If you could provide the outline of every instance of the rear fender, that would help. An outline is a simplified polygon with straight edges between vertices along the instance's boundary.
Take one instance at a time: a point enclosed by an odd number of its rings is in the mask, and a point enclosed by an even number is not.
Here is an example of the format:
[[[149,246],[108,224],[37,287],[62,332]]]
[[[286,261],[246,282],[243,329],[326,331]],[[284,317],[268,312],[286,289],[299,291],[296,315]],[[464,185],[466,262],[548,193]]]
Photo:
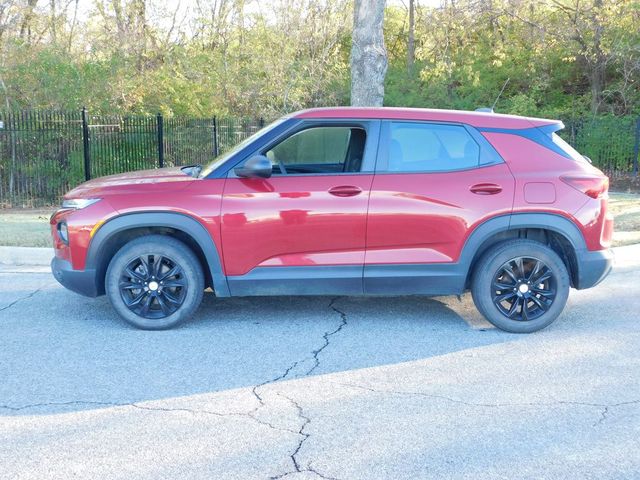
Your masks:
[[[577,261],[572,267],[576,267],[575,278],[579,279],[581,272],[581,260],[587,252],[587,247],[583,236],[577,225],[569,219],[558,214],[537,212],[521,213],[494,217],[476,227],[465,243],[457,265],[466,273],[467,280],[472,272],[475,261],[479,258],[481,253],[493,244],[492,238],[501,236],[499,234],[522,229],[538,229],[552,231],[564,237],[570,244]]]

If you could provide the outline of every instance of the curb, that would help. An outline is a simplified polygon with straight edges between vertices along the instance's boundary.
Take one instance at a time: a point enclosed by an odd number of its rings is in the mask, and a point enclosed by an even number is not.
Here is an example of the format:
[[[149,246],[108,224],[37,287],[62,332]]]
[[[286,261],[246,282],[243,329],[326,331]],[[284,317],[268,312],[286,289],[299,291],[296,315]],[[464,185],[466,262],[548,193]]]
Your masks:
[[[19,265],[38,266],[49,266],[54,256],[53,248],[18,247],[0,246],[0,265],[21,266]]]
[[[631,268],[640,267],[640,244],[627,245],[629,246],[614,247],[613,249],[615,257],[614,260],[614,268]]]

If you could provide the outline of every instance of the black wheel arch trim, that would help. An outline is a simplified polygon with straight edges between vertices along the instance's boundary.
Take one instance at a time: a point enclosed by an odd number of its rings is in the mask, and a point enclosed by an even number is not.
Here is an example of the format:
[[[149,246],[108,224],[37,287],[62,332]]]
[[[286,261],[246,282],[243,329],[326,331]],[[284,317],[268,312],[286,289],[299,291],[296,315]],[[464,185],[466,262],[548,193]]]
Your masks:
[[[559,214],[547,213],[516,213],[511,215],[510,222],[510,229],[527,228],[537,228],[551,230],[562,235],[569,240],[576,252],[588,249],[586,243],[582,234],[577,225],[571,220]]]
[[[467,278],[471,275],[474,261],[480,248],[492,237],[499,233],[526,228],[550,230],[564,237],[572,245],[576,258],[578,271],[575,276],[579,277],[581,258],[587,251],[586,243],[581,232],[575,223],[569,219],[559,214],[544,212],[532,212],[528,213],[518,213],[502,215],[488,219],[476,227],[467,239],[463,247],[458,263],[462,267],[467,270]]]
[[[178,230],[189,236],[200,248],[205,258],[212,281],[214,290],[217,296],[225,297],[230,295],[226,277],[223,270],[219,252],[211,236],[202,223],[187,214],[176,212],[157,211],[155,212],[135,212],[122,214],[107,221],[98,229],[89,246],[86,262],[86,269],[94,269],[97,273],[107,269],[103,263],[104,247],[113,236],[128,230],[144,227],[163,227]],[[96,279],[99,283],[99,291],[104,289],[104,280]]]
[[[86,269],[100,272],[102,248],[113,235],[130,229],[142,227],[165,227],[178,230],[189,236],[198,244],[206,259],[216,295],[222,297],[230,296],[230,291],[217,247],[206,228],[195,218],[183,213],[158,211],[160,212],[133,212],[120,215],[109,220],[98,230],[91,242],[87,256]],[[582,277],[581,266],[581,258],[588,255],[585,241],[579,229],[571,220],[558,214],[537,212],[527,213],[506,214],[490,218],[479,225],[473,230],[465,242],[458,262],[451,264],[439,264],[433,267],[442,268],[460,280],[452,282],[459,286],[450,288],[452,293],[463,291],[466,278],[472,273],[473,264],[479,250],[489,239],[499,233],[517,229],[532,228],[551,230],[561,235],[569,241],[573,248],[577,258],[578,278]],[[429,265],[422,265],[429,269]]]

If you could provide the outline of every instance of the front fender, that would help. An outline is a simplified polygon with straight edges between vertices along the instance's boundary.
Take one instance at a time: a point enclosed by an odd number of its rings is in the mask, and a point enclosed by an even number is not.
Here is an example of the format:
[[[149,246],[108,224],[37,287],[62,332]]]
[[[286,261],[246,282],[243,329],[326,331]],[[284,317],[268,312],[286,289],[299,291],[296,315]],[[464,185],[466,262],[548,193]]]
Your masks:
[[[146,227],[162,227],[171,228],[182,232],[190,237],[199,246],[203,253],[212,279],[214,289],[217,296],[224,297],[229,296],[229,289],[223,270],[219,252],[207,229],[197,220],[183,213],[171,212],[142,212],[123,214],[111,219],[101,226],[94,236],[89,247],[86,263],[86,268],[95,270],[101,283],[99,289],[104,290],[103,281],[109,259],[108,256],[113,254],[112,243],[118,234],[135,228]]]

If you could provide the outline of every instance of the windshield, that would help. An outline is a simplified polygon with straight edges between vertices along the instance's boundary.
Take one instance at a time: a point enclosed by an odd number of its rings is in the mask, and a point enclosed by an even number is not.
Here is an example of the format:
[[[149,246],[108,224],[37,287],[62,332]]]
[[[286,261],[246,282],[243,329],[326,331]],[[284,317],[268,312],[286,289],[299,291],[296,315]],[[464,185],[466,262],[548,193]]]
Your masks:
[[[199,178],[202,178],[207,176],[234,155],[260,136],[273,129],[279,125],[287,119],[287,117],[283,117],[264,127],[239,143],[229,150],[217,156],[214,160],[204,167],[200,173]]]

